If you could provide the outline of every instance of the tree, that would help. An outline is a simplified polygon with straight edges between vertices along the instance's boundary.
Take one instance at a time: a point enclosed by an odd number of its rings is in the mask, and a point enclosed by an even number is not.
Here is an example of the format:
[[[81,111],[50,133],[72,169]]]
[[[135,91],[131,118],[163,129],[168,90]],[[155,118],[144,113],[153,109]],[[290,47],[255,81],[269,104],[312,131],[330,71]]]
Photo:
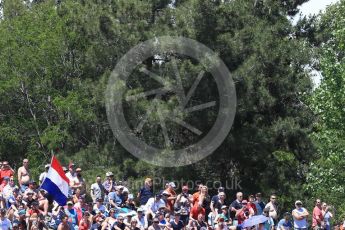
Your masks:
[[[317,32],[322,42],[319,61],[322,73],[321,85],[314,92],[310,100],[310,104],[318,119],[315,125],[315,131],[312,136],[317,148],[317,159],[313,161],[307,178],[307,189],[314,197],[318,197],[335,206],[338,214],[335,218],[342,220],[345,210],[345,206],[339,201],[344,199],[345,190],[344,181],[345,175],[343,171],[345,164],[344,158],[345,148],[345,112],[344,108],[345,102],[345,60],[344,56],[345,48],[345,35],[344,31],[345,21],[345,0],[328,7],[325,13],[321,15],[317,24]]]

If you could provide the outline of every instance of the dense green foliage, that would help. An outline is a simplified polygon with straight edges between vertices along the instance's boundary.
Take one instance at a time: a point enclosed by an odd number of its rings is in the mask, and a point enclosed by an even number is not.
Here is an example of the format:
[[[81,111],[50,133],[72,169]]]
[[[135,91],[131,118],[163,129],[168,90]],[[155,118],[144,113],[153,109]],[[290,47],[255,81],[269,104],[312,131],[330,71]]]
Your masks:
[[[166,0],[76,0],[42,1],[26,4],[19,0],[4,0],[3,5],[3,17],[0,22],[0,156],[13,164],[26,156],[31,160],[31,166],[36,176],[53,151],[65,165],[72,160],[84,169],[88,182],[92,181],[96,174],[103,174],[107,170],[112,170],[118,179],[138,181],[146,176],[207,181],[220,181],[229,185],[236,177],[242,186],[228,190],[232,195],[238,190],[243,190],[246,194],[261,191],[267,196],[275,191],[280,197],[281,210],[290,210],[295,199],[301,199],[308,165],[314,158],[315,148],[310,138],[314,117],[310,109],[301,101],[311,95],[312,87],[306,66],[311,63],[312,50],[307,36],[296,36],[304,33],[303,27],[293,27],[286,16],[296,14],[298,6],[306,0],[222,1],[218,0],[177,0],[173,2]],[[114,138],[106,117],[104,93],[110,73],[121,56],[138,43],[162,35],[177,35],[195,39],[217,52],[231,72],[235,82],[237,94],[237,112],[232,129],[223,144],[209,157],[191,166],[175,168],[161,168],[150,165],[131,156]],[[326,132],[337,133],[340,145],[344,129],[339,124],[343,111],[340,98],[344,99],[344,90],[339,97],[331,98],[344,80],[340,77],[332,81],[334,72],[343,77],[343,68],[332,65],[338,47],[344,50],[344,36],[339,32],[338,43],[327,45],[329,52],[325,52],[323,66],[326,77],[321,88],[314,97],[313,107],[322,115],[318,131],[314,136],[319,138],[330,137]],[[201,69],[195,63],[178,58],[187,91],[194,79],[185,73],[196,73]],[[202,94],[196,94],[195,102],[202,101],[206,93],[212,98],[217,98],[217,90],[213,83],[206,81],[200,84]],[[187,118],[201,125],[198,127],[206,131],[217,111],[209,110],[207,119],[204,113]],[[178,127],[172,125],[171,130],[180,144],[191,135],[184,135]],[[147,86],[152,87],[153,83],[134,79],[132,83],[142,90]],[[158,65],[152,65],[152,60],[144,64],[154,72],[165,74]],[[148,126],[143,134],[147,137],[155,136],[157,129]],[[135,123],[138,114],[132,111],[128,116],[129,123]],[[148,103],[144,101],[134,111],[145,110]],[[317,145],[320,154],[330,147]],[[319,100],[324,101],[324,105],[318,106]],[[340,24],[332,29],[340,30]],[[329,99],[336,104],[330,106]],[[327,90],[334,86],[330,94]],[[166,68],[171,67],[167,61]],[[137,189],[137,184],[131,187]]]
[[[339,220],[344,217],[345,211],[345,207],[343,203],[338,201],[345,199],[345,185],[344,187],[345,177],[344,169],[345,163],[344,159],[345,153],[345,54],[345,1],[342,1],[328,8],[326,12],[321,17],[316,24],[319,38],[322,42],[321,47],[320,66],[323,78],[319,87],[318,87],[310,100],[310,104],[318,119],[315,125],[315,131],[312,136],[315,144],[318,150],[318,159],[311,165],[307,180],[307,190],[316,197],[321,197],[331,204],[335,205],[338,214],[337,219]]]

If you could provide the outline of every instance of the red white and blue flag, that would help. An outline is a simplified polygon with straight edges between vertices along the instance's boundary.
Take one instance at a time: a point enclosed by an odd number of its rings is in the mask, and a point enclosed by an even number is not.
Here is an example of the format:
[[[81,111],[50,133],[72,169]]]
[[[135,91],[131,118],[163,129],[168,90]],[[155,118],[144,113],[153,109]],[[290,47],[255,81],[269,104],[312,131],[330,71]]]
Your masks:
[[[51,166],[48,171],[46,177],[41,186],[41,190],[42,189],[46,190],[51,197],[61,206],[67,205],[66,204],[68,196],[69,186],[69,180],[66,176],[58,160],[53,155],[51,162]]]

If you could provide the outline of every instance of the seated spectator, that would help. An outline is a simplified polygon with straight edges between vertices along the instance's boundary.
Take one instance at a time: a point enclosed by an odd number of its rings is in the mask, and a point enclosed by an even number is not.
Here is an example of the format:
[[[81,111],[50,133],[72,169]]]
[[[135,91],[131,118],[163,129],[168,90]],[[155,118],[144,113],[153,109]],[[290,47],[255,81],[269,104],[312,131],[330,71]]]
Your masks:
[[[89,219],[90,215],[91,214],[87,211],[83,213],[83,216],[79,223],[78,230],[89,230],[91,226],[91,221]]]
[[[182,230],[184,228],[184,224],[182,220],[180,220],[180,214],[179,212],[175,212],[174,214],[174,218],[171,222],[170,220],[170,225],[173,230]]]
[[[99,211],[103,213],[104,213],[108,210],[107,209],[103,204],[103,200],[102,198],[98,198],[96,201],[96,202],[93,207],[93,210],[94,212]]]
[[[109,215],[103,222],[101,226],[103,227],[101,228],[102,230],[109,229],[114,225],[116,221],[115,214],[115,209],[110,209],[109,211]]]
[[[159,219],[157,218],[153,218],[152,225],[148,227],[148,230],[160,230],[161,229],[159,225]]]
[[[72,201],[68,201],[67,203],[67,207],[65,209],[65,213],[68,217],[68,221],[73,228],[73,229],[78,226],[77,212],[73,206],[73,202]]]
[[[207,228],[207,222],[206,224],[205,219],[203,215],[204,214],[199,214],[197,220],[191,219],[188,224],[187,229],[194,230],[206,230]]]

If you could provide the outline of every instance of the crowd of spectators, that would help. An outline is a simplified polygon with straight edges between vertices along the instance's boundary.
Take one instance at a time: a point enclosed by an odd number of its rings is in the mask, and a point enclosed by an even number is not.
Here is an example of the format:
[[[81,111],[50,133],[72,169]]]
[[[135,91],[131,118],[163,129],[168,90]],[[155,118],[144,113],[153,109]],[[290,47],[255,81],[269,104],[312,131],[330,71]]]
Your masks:
[[[164,188],[158,193],[153,193],[153,180],[146,177],[143,187],[135,194],[130,192],[123,182],[115,180],[112,172],[106,172],[104,181],[101,175],[96,177],[95,181],[87,190],[87,185],[82,175],[82,169],[77,167],[72,163],[67,167],[62,167],[70,182],[69,186],[70,194],[66,206],[60,206],[54,202],[46,191],[39,189],[40,184],[44,181],[50,166],[45,164],[45,170],[39,177],[38,184],[31,176],[28,158],[24,160],[21,166],[16,173],[6,161],[1,163],[0,182],[0,190],[1,194],[0,201],[0,226],[1,230],[14,229],[84,229],[149,230],[177,230],[186,229],[194,230],[213,229],[217,230],[238,229],[283,230],[296,229],[301,230],[312,228],[316,230],[322,229],[331,230],[330,221],[333,217],[329,206],[317,199],[311,216],[312,222],[308,223],[309,213],[300,200],[295,202],[295,208],[290,212],[278,213],[277,206],[277,196],[272,193],[267,204],[262,199],[262,193],[244,196],[242,192],[237,192],[236,197],[232,202],[227,196],[223,187],[219,187],[216,195],[210,196],[207,186],[199,184],[196,191],[192,191],[187,185],[177,188],[174,182],[166,183]],[[264,221],[246,227],[244,223],[260,218]],[[86,196],[88,190],[92,201],[87,201]],[[280,215],[284,217],[281,220],[277,219]],[[338,228],[343,229],[342,223]]]

